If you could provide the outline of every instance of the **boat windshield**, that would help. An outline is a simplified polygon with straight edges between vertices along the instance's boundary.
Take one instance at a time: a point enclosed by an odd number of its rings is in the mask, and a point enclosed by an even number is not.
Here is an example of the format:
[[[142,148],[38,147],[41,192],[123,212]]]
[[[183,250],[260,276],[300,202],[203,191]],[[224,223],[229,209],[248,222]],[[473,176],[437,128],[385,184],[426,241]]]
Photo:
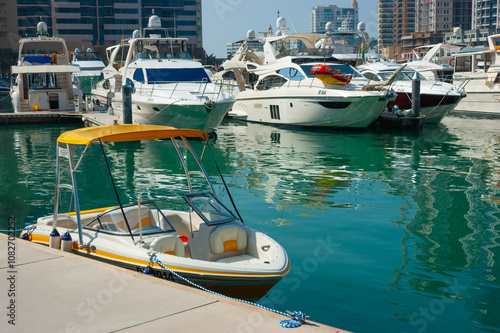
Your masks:
[[[111,208],[99,214],[84,226],[84,228],[96,230],[104,232],[128,235],[131,233],[138,236],[142,227],[142,235],[148,235],[162,233],[175,232],[175,230],[159,208],[152,200],[139,203],[134,203],[122,206],[122,209],[119,206]],[[124,213],[126,218],[124,218]]]
[[[210,192],[200,192],[198,193],[187,194],[183,195],[184,200],[188,203],[203,220],[203,221],[209,225],[221,224],[226,223],[237,220],[237,218]]]
[[[398,74],[396,80],[401,81],[411,81],[413,78],[416,73],[418,79],[424,81],[422,80],[427,80],[422,75],[415,71],[403,71]],[[393,73],[393,71],[384,71],[379,73],[383,81],[387,80]]]
[[[206,71],[201,67],[199,68],[146,68],[146,80],[140,77],[142,70],[138,69],[134,75],[134,79],[142,82],[146,81],[151,84],[153,83],[174,82],[211,82]]]

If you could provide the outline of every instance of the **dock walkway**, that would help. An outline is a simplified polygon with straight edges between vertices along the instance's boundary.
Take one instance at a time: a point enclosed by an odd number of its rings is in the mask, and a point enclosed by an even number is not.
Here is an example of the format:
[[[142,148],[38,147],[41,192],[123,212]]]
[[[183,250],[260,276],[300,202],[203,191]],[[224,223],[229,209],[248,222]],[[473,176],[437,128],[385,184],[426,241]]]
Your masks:
[[[0,233],[0,246],[2,255],[0,259],[0,289],[2,314],[0,324],[0,332],[167,332],[272,332],[292,330],[280,326],[280,321],[287,318],[251,305],[210,294],[200,290],[103,263],[90,259],[15,238],[9,242],[6,234]],[[325,325],[308,321],[304,326],[293,328],[293,332],[347,332]],[[11,259],[15,259],[15,263],[10,267]],[[9,320],[14,320],[15,325],[9,324]]]

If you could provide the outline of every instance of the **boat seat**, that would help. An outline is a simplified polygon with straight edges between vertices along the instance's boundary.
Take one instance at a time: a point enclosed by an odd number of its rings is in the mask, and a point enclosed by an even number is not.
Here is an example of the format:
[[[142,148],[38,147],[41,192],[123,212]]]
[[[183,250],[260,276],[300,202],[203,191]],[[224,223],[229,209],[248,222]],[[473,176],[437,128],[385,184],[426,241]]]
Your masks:
[[[151,242],[149,248],[152,251],[159,252],[167,254],[172,255],[183,257],[185,256],[185,251],[183,242],[178,238],[177,239],[176,234],[172,234],[168,235],[164,235],[156,238]]]
[[[131,229],[132,230],[139,227],[139,215],[141,219],[143,228],[145,226],[151,225],[151,221],[150,212],[149,208],[145,206],[141,206],[139,214],[139,211],[138,206],[124,207],[123,210],[127,218],[128,223]],[[122,213],[121,209],[116,209],[107,214],[104,222],[108,221],[114,223],[119,230],[127,231],[125,220]]]
[[[57,227],[59,227],[69,229],[76,229],[77,227],[77,222],[76,217],[71,216],[66,214],[58,214],[57,217]],[[52,226],[54,221],[53,219],[53,215],[49,215],[51,216],[42,217],[37,220],[38,225],[39,224],[43,224],[47,225]]]
[[[217,255],[221,255],[227,252],[232,251],[238,251],[245,250],[247,246],[247,234],[244,228],[236,225],[226,225],[215,228],[210,235],[210,249],[213,254]]]

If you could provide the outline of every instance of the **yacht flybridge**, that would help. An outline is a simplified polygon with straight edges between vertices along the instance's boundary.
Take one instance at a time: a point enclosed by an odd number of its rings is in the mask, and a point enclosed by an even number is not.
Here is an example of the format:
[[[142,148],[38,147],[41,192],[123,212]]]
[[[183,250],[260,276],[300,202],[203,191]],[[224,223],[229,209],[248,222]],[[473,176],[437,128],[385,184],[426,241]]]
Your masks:
[[[48,245],[95,259],[141,272],[149,266],[156,276],[178,282],[185,282],[171,275],[165,267],[190,280],[211,290],[223,293],[229,296],[247,299],[259,299],[280,280],[289,273],[290,265],[286,252],[279,244],[268,236],[247,226],[220,201],[195,149],[188,143],[187,138],[202,139],[198,143],[204,154],[207,146],[207,133],[201,130],[179,129],[164,126],[132,124],[128,125],[112,125],[83,128],[63,133],[57,140],[56,177],[56,190],[54,211],[53,215],[38,218],[37,222],[21,233],[21,238]],[[185,181],[175,185],[175,190],[183,187],[189,190],[181,196],[185,201],[186,210],[178,210],[171,208],[183,200],[176,200],[168,193],[171,199],[166,204],[152,199],[124,202],[120,196],[105,154],[104,143],[133,141],[153,139],[155,144],[163,145],[161,149],[172,149],[176,151],[185,173]],[[84,193],[78,193],[77,184],[84,184],[82,165],[88,152],[92,157],[96,150],[102,151],[116,195],[118,205],[110,207],[93,207],[89,210],[81,210],[81,205],[87,201]],[[64,197],[69,203],[70,211],[61,213],[61,207],[66,204]],[[68,162],[69,172],[63,172],[62,162]],[[181,179],[176,173],[171,179]],[[172,139],[168,141],[155,139]],[[70,181],[63,183],[63,179]]]
[[[380,116],[388,101],[394,100],[396,96],[394,92],[383,87],[376,89],[364,89],[368,81],[351,66],[333,57],[328,49],[319,49],[314,45],[325,36],[321,34],[298,34],[286,35],[286,21],[282,18],[278,18],[277,25],[280,30],[277,35],[264,38],[264,60],[262,64],[246,62],[246,71],[258,77],[251,88],[240,92],[229,115],[242,120],[278,125],[310,126],[315,127],[342,127],[363,128],[368,126]]]
[[[161,20],[158,16],[154,15],[149,18],[148,27],[141,31],[135,30],[131,38],[106,50],[109,55],[108,66],[102,70],[100,80],[92,92],[96,103],[111,108],[112,112],[118,116],[123,116],[122,85],[126,84],[132,86],[132,108],[133,122],[141,124],[152,124],[173,126],[179,128],[190,128],[204,130],[210,133],[214,132],[234,102],[234,97],[222,91],[212,82],[204,68],[199,62],[192,60],[187,52],[187,38],[176,38],[168,37],[166,29],[161,28]]]

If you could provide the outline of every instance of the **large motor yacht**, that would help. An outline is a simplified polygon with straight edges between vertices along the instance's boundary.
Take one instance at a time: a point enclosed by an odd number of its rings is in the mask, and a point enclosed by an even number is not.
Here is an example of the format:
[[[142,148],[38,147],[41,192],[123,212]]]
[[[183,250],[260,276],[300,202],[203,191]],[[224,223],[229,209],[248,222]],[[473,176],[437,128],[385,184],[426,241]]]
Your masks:
[[[461,100],[455,109],[453,113],[463,114],[495,116],[500,117],[500,34],[488,36],[489,49],[485,50],[472,52],[463,52],[455,54],[453,82],[457,85],[463,85],[467,93],[467,97]]]
[[[276,36],[271,36],[264,39],[264,60],[262,65],[251,62],[245,63],[248,72],[257,76],[257,81],[251,84],[251,88],[239,93],[230,115],[236,118],[248,121],[279,125],[321,127],[340,127],[363,128],[368,126],[379,117],[388,102],[395,98],[394,92],[383,87],[379,89],[364,89],[368,81],[350,65],[333,57],[327,49],[319,49],[314,45],[325,35],[321,34],[298,34],[286,35],[286,19],[279,17],[277,23],[279,30]]]
[[[122,84],[130,85],[132,90],[132,111],[133,123],[144,124],[169,125],[179,128],[187,128],[204,130],[209,133],[214,132],[234,102],[234,97],[220,90],[210,79],[204,68],[199,62],[192,60],[187,52],[187,39],[168,37],[166,29],[161,29],[161,18],[155,15],[149,17],[148,27],[142,31],[136,30],[131,38],[118,45],[108,48],[109,58],[107,67],[102,71],[99,84],[91,91],[96,103],[111,108],[113,114],[123,118],[123,111]]]
[[[79,67],[69,65],[68,50],[64,39],[54,36],[50,38],[45,21],[37,23],[37,33],[35,37],[22,38],[19,42],[18,64],[11,67],[11,72],[16,78],[10,93],[14,110],[16,112],[49,111],[58,111],[63,112],[76,110],[80,112],[81,98],[81,91],[72,83],[72,74],[79,72]],[[75,96],[80,97],[80,103],[75,104]]]
[[[412,81],[415,76],[420,80],[420,106],[421,114],[425,116],[424,123],[438,123],[454,109],[460,101],[466,94],[464,89],[442,81],[435,80],[428,80],[422,75],[407,66],[398,75],[390,86],[397,94],[396,100],[389,102],[388,106],[390,110],[397,105],[401,110],[408,109],[412,109]],[[374,82],[380,82],[385,80],[401,67],[400,64],[385,62],[376,62],[358,66],[358,70],[367,78]]]

